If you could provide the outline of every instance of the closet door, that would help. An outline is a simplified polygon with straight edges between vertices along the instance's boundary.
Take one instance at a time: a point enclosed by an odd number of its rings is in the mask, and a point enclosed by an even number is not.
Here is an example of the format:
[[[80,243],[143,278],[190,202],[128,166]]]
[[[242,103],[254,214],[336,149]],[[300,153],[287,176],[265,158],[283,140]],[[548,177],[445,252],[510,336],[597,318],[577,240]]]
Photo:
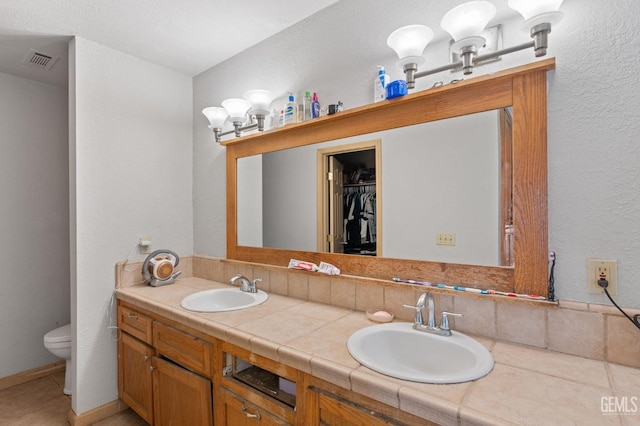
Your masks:
[[[332,178],[329,183],[329,232],[330,238],[329,251],[332,253],[344,253],[344,209],[343,178],[344,170],[343,165],[333,156],[329,156],[329,171]]]

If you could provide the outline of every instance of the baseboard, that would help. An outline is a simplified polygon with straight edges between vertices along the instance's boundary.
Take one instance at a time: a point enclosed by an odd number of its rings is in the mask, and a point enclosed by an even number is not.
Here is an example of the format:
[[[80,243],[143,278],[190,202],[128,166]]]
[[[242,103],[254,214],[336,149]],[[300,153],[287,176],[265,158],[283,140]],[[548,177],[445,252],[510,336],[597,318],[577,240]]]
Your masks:
[[[71,408],[68,413],[68,419],[71,426],[88,426],[92,424],[117,414],[129,408],[129,406],[119,399],[116,400],[78,415]]]
[[[65,360],[59,360],[57,362],[26,371],[2,378],[0,378],[0,390],[6,389],[10,387],[25,383],[59,372],[65,372]]]

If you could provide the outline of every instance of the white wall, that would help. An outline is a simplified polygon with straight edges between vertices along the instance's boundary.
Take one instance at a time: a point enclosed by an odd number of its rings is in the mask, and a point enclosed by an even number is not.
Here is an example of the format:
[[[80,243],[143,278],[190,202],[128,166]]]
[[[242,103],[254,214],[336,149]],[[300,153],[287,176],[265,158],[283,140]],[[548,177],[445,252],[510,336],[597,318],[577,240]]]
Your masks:
[[[386,257],[437,261],[478,265],[500,265],[500,196],[499,123],[498,111],[489,111],[482,113],[442,120],[419,126],[411,126],[394,133],[394,138],[382,138],[382,194],[383,198],[382,227],[382,253]],[[441,232],[452,233],[456,236],[456,246],[436,245],[436,234]]]
[[[237,238],[240,245],[261,247],[263,243],[263,194],[262,173],[263,175],[262,157],[260,155],[244,158],[242,162],[238,162],[237,181],[238,192],[237,197],[237,211],[238,233]]]
[[[640,81],[636,78],[640,60],[634,53],[640,21],[640,7],[635,0],[566,0],[561,9],[567,17],[551,33],[549,56],[557,56],[557,69],[549,73],[549,221],[550,249],[557,253],[556,294],[563,299],[607,303],[606,297],[587,294],[586,262],[591,257],[618,259],[618,302],[625,306],[640,308],[640,186],[639,170],[640,152],[637,136],[640,132]],[[224,257],[224,148],[216,146],[206,126],[206,119],[197,112],[204,107],[218,105],[224,98],[240,96],[246,90],[258,87],[267,88],[281,95],[280,104],[289,90],[298,95],[305,90],[316,90],[323,104],[343,100],[346,109],[371,102],[376,65],[384,65],[393,79],[400,78],[393,51],[386,46],[386,37],[399,26],[416,23],[429,13],[429,1],[396,0],[391,8],[386,0],[352,0],[339,2],[308,19],[196,77],[194,81],[194,153],[194,194],[195,252]],[[528,51],[512,55],[498,63],[477,69],[476,75],[533,61],[533,54]],[[504,43],[509,46],[529,41],[528,34],[520,31],[520,18],[504,22]],[[426,50],[427,64],[440,65],[446,60],[446,51],[441,41]],[[460,75],[445,73],[418,80],[417,90],[428,88],[437,80],[447,81]]]
[[[116,341],[109,327],[115,323],[115,312],[110,304],[114,286],[114,263],[123,259],[141,236],[151,236],[154,249],[167,248],[181,254],[191,254],[193,245],[192,177],[193,173],[191,77],[186,76],[77,37],[72,43],[70,72],[71,158],[71,200],[76,204],[71,216],[72,260],[72,328],[76,338],[73,350],[74,379],[72,407],[77,414],[117,399]]]
[[[69,323],[69,248],[67,96],[66,89],[0,73],[0,272],[0,343],[0,378],[47,364],[59,360],[44,348],[43,337],[46,332]]]

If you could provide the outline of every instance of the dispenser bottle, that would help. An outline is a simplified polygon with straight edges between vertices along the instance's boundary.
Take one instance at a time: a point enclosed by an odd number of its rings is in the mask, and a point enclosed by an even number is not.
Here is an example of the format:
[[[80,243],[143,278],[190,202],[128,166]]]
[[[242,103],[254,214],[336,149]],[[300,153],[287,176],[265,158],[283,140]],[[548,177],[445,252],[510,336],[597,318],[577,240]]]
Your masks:
[[[385,70],[383,66],[378,66],[378,74],[374,82],[374,102],[382,101],[386,99],[386,88],[388,84],[390,79]]]
[[[284,112],[284,125],[295,123],[296,121],[295,107],[294,98],[293,94],[289,93],[288,101],[285,105]]]

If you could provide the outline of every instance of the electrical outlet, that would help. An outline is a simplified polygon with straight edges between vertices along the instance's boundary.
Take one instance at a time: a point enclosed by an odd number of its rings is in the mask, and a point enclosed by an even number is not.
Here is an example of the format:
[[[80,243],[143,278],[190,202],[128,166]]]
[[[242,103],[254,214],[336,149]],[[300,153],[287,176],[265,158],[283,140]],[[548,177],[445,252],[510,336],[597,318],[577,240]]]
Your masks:
[[[617,260],[588,259],[588,291],[592,294],[603,294],[604,292],[603,288],[598,285],[598,280],[602,278],[606,279],[608,281],[608,285],[607,289],[610,295],[617,295]]]
[[[142,236],[144,237],[140,237],[139,244],[139,249],[141,254],[148,254],[152,252],[152,246],[151,239],[150,237],[146,237]]]
[[[439,245],[455,246],[456,244],[456,234],[452,233],[437,233],[436,238],[436,244]]]

